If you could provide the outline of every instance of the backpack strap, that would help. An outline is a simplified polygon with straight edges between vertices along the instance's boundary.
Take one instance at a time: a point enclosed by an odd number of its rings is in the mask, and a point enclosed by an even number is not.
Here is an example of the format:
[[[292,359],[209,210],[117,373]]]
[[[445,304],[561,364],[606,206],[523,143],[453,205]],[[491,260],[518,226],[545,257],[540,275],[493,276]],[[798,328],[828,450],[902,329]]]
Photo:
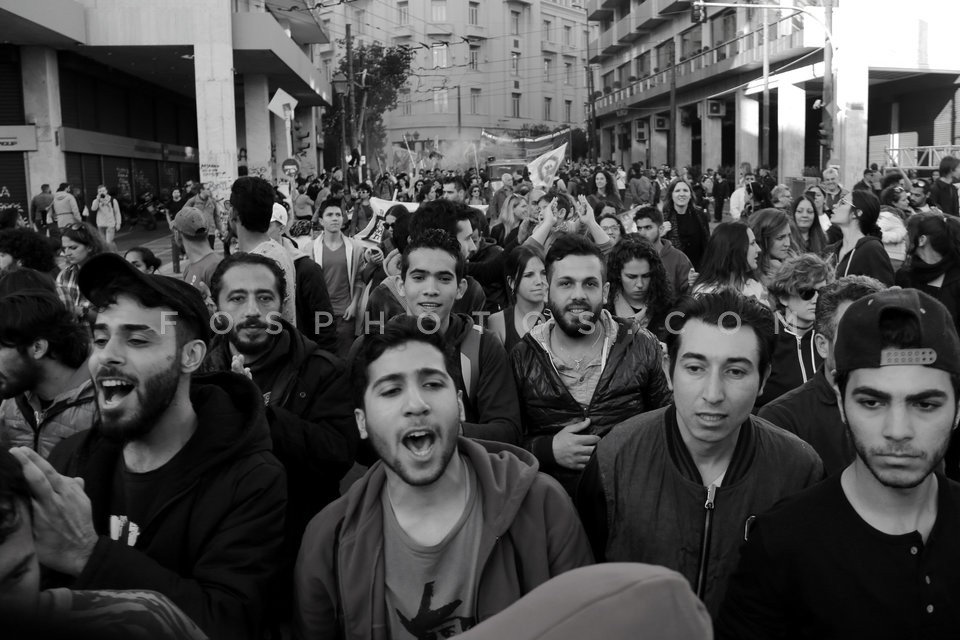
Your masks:
[[[475,324],[467,334],[460,348],[460,354],[461,372],[467,397],[471,401],[474,397],[475,390],[474,386],[479,377],[479,351],[481,338],[483,334],[483,328]]]

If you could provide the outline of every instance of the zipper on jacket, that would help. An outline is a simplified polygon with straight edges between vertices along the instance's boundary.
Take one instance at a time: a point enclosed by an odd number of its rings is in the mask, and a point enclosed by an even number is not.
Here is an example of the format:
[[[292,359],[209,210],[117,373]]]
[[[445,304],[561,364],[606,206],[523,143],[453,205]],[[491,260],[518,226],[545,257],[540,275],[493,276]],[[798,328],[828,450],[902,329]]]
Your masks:
[[[34,435],[33,440],[33,447],[34,451],[39,451],[40,438],[40,434],[45,416],[45,411],[41,410],[34,410],[35,424],[33,428]]]
[[[705,586],[708,566],[709,552],[711,539],[713,516],[715,508],[716,484],[711,484],[707,489],[706,500],[704,504],[705,515],[704,516],[704,527],[701,542],[701,546],[696,585],[696,594],[702,601],[704,598]]]

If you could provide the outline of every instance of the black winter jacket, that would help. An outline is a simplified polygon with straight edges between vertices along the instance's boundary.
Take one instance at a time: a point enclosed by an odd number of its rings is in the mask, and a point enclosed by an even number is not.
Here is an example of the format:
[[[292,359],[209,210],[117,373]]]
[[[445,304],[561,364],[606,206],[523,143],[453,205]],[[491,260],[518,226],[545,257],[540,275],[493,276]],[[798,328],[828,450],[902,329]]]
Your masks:
[[[250,380],[231,372],[194,376],[189,396],[198,420],[196,432],[170,463],[176,466],[175,481],[157,488],[156,512],[144,522],[134,546],[110,539],[110,510],[116,468],[122,463],[122,445],[103,437],[98,426],[63,441],[51,454],[50,461],[61,474],[85,479],[85,491],[91,500],[94,525],[100,537],[83,570],[71,586],[76,589],[154,590],[168,597],[211,638],[259,638],[263,605],[279,566],[286,501],[285,481],[282,467],[272,453],[269,433],[259,392]]]
[[[658,340],[647,330],[635,330],[631,321],[616,319],[618,332],[589,406],[584,410],[568,390],[548,354],[529,332],[512,350],[510,356],[519,395],[524,436],[523,445],[539,459],[542,470],[556,477],[572,495],[579,474],[559,466],[554,458],[552,444],[554,436],[568,424],[590,418],[591,422],[585,434],[604,436],[616,424],[641,413],[663,407],[670,403],[672,396],[661,366],[661,351]]]
[[[297,328],[308,338],[317,344],[319,348],[336,352],[337,346],[336,321],[323,273],[322,267],[309,256],[304,255],[294,259],[296,288]]]

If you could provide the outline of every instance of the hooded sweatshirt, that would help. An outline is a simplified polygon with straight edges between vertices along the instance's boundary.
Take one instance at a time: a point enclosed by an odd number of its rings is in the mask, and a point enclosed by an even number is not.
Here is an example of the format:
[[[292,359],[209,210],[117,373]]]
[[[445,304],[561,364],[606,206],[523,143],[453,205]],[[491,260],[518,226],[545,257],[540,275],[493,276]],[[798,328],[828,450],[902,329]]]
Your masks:
[[[30,447],[46,458],[60,441],[90,428],[99,417],[95,396],[95,391],[85,362],[74,373],[65,390],[53,398],[49,406],[43,409],[36,395],[29,392],[4,400],[0,406],[0,443],[7,447],[22,446]]]
[[[73,195],[65,191],[59,191],[54,196],[52,207],[52,214],[53,220],[61,229],[66,227],[70,224],[81,221],[81,217],[77,202]]]
[[[537,461],[528,453],[508,445],[458,438],[458,452],[469,460],[478,481],[483,523],[477,558],[476,619],[481,622],[517,601],[521,596],[553,577],[572,569],[594,562],[585,535],[571,503],[558,483],[537,472]],[[382,495],[386,482],[386,471],[379,461],[343,496],[313,519],[304,536],[295,574],[295,638],[389,639],[385,586]]]
[[[214,638],[257,638],[261,628],[262,607],[278,569],[283,536],[286,495],[284,470],[273,455],[262,399],[254,383],[233,372],[193,376],[189,397],[197,416],[197,428],[191,438],[161,470],[170,481],[156,486],[152,512],[140,524],[136,541],[111,539],[112,503],[120,488],[114,486],[124,467],[121,444],[104,438],[97,427],[62,442],[49,457],[54,467],[64,475],[83,478],[91,501],[94,526],[100,537],[86,565],[71,587],[75,589],[127,589],[154,590],[168,597],[207,634]]]
[[[764,386],[763,393],[757,398],[756,407],[761,407],[788,392],[801,386],[814,377],[823,360],[816,348],[814,340],[816,333],[812,328],[801,335],[789,327],[781,314],[777,313],[775,348],[771,357],[772,371]]]

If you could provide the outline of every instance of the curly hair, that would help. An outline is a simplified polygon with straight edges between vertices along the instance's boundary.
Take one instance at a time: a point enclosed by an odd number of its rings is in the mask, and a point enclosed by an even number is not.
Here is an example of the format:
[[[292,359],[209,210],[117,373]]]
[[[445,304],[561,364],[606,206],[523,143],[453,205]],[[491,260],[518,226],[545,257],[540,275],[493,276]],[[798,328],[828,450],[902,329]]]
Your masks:
[[[624,267],[632,260],[644,260],[648,262],[651,277],[650,286],[647,293],[647,303],[649,307],[658,311],[668,310],[674,305],[673,290],[669,282],[664,264],[658,252],[651,243],[641,238],[625,238],[615,245],[607,258],[607,281],[610,286],[609,299],[613,300],[617,294],[622,293],[622,281],[621,277]]]
[[[54,249],[45,237],[30,229],[18,228],[0,231],[0,253],[5,253],[9,255],[23,267],[45,272],[51,272],[56,266]]]
[[[602,200],[616,193],[616,183],[608,172],[602,169],[597,169],[592,175],[589,187],[590,194],[595,194]],[[599,174],[603,174],[606,180],[605,193],[600,193],[596,185],[596,176]]]
[[[778,302],[778,306],[782,306],[779,302],[779,297],[787,297],[798,294],[803,289],[812,289],[819,283],[831,284],[834,279],[834,270],[827,261],[820,257],[810,253],[806,253],[786,260],[774,276],[768,287],[769,292]]]

